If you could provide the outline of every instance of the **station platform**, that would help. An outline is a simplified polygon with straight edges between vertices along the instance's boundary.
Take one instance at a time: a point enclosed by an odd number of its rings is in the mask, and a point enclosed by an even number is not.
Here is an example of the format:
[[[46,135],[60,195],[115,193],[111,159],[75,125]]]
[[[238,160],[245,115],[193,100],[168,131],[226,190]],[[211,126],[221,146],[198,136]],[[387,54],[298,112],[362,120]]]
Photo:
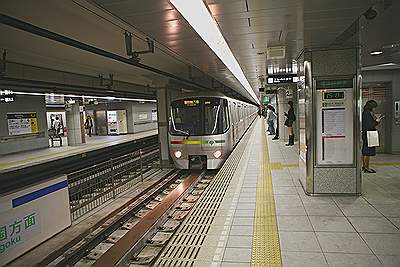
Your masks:
[[[154,130],[131,134],[115,136],[98,136],[86,137],[86,143],[78,146],[68,146],[64,139],[63,143],[66,145],[60,147],[60,146],[51,147],[43,149],[28,151],[0,156],[0,174],[31,166],[56,160],[71,156],[96,150],[129,142],[158,134],[158,129]]]
[[[204,192],[163,249],[153,266],[350,266],[400,266],[400,155],[379,154],[371,160],[372,167],[377,170],[377,174],[367,174],[363,176],[363,195],[359,197],[329,196],[306,196],[299,180],[298,155],[298,146],[287,147],[283,140],[273,141],[266,133],[265,121],[257,118]],[[11,266],[28,266],[42,262],[54,248],[60,248],[78,236],[90,230],[95,224],[108,218],[148,185],[158,181],[162,175],[169,171],[165,169],[156,173],[143,183],[137,185],[115,200],[101,206],[74,222],[72,226],[11,263]]]
[[[156,266],[341,266],[400,266],[400,156],[381,155],[371,160],[378,173],[364,176],[364,194],[359,197],[306,196],[298,179],[299,175],[297,146],[287,147],[283,141],[274,141],[266,135],[264,121],[258,118],[249,130],[216,176],[212,184],[200,198],[190,214],[158,259]]]

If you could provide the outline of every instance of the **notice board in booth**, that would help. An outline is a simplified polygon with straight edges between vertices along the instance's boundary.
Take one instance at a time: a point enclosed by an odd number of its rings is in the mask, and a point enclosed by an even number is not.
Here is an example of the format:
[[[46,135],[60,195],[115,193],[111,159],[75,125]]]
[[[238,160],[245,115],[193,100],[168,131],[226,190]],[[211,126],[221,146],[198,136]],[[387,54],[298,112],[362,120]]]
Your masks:
[[[316,106],[317,110],[316,115],[316,161],[317,165],[352,165],[354,162],[354,149],[353,145],[354,135],[354,130],[353,90],[352,85],[354,81],[350,80],[345,80],[317,82],[316,101]]]

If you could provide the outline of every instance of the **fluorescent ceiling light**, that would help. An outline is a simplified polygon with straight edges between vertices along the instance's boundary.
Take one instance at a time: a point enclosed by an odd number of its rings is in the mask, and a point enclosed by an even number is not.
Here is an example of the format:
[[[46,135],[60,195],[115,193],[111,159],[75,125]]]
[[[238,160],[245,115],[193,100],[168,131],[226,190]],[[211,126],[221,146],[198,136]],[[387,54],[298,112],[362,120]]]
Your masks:
[[[53,96],[57,97],[82,98],[88,98],[103,99],[112,100],[110,99],[117,100],[131,101],[146,102],[156,102],[156,100],[144,99],[138,99],[119,97],[112,97],[108,96],[104,97],[98,96],[78,95],[68,94],[57,94],[51,93],[52,98]],[[44,93],[26,92],[12,91],[13,94],[20,95],[42,96],[50,95],[49,93]]]
[[[240,66],[229,47],[218,27],[217,24],[209,12],[205,4],[202,0],[169,0],[191,26],[220,59],[241,84],[251,96],[256,103],[260,103],[254,91],[245,76]]]
[[[370,52],[370,55],[379,55],[383,54],[383,51],[374,51]]]
[[[387,63],[378,65],[379,66],[396,66],[397,64],[392,62],[391,63]]]

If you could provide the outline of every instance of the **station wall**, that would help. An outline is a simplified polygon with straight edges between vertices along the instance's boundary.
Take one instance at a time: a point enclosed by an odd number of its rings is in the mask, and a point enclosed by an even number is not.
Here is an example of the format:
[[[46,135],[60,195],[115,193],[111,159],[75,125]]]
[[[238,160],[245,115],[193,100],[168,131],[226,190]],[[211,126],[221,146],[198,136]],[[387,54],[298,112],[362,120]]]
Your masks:
[[[366,71],[363,72],[363,83],[372,82],[391,82],[392,86],[391,88],[392,98],[387,102],[391,103],[392,113],[394,113],[394,101],[400,101],[400,69],[395,69],[393,70]],[[392,137],[391,144],[392,144],[391,151],[393,153],[400,153],[400,125],[396,125],[394,121],[394,117],[392,115],[392,125],[391,130],[392,128],[391,137]]]
[[[156,110],[156,103],[148,103],[126,102],[113,102],[111,103],[102,103],[95,105],[87,105],[85,110],[126,110],[127,118],[127,127],[128,133],[135,133],[157,129],[157,120],[153,120],[154,117],[152,113]]]
[[[0,103],[0,155],[3,155],[18,152],[31,150],[35,149],[46,148],[49,146],[46,118],[46,109],[44,96],[31,96],[17,95],[14,102],[8,103]],[[7,114],[26,114],[28,113],[36,113],[37,130],[33,130],[33,133],[23,133],[23,129],[19,135],[18,133],[18,129],[14,128],[13,132],[10,135],[9,122]],[[18,125],[18,121],[15,127],[24,126],[22,125]]]
[[[140,132],[152,130],[154,130],[158,128],[157,122],[157,118],[156,103],[134,103],[133,106],[133,113],[134,131],[135,133]]]

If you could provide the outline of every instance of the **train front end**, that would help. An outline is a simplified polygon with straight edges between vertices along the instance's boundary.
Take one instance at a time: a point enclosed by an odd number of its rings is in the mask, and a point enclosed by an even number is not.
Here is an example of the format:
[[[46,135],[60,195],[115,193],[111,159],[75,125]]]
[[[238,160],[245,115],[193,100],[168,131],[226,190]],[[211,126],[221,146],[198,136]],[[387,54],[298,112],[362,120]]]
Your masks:
[[[229,154],[231,147],[231,142],[229,128],[228,103],[226,99],[218,97],[196,97],[194,98],[188,98],[172,101],[169,128],[169,151],[176,167],[180,169],[219,169]]]

